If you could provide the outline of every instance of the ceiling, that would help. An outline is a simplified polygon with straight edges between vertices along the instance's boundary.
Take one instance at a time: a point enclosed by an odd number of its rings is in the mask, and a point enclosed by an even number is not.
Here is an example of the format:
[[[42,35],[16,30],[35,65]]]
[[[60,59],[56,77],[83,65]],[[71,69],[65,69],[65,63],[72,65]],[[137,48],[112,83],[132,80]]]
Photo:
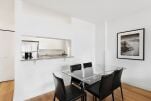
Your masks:
[[[54,10],[58,12],[60,12],[70,16],[76,17],[81,19],[86,20],[90,22],[95,23],[101,22],[107,20],[114,19],[123,16],[125,16],[139,12],[140,12],[146,9],[151,9],[151,0],[25,0],[27,1],[44,7],[47,8]]]

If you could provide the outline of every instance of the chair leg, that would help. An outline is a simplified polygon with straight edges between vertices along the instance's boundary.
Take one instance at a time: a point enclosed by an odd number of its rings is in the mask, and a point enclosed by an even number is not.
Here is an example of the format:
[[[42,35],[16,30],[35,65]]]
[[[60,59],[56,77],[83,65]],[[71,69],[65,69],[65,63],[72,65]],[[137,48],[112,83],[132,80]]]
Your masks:
[[[84,97],[82,95],[81,100],[82,101],[84,101]]]
[[[53,101],[55,101],[55,97],[54,95]]]
[[[84,101],[87,101],[87,96],[85,94],[84,99]]]
[[[121,84],[120,87],[121,91],[122,101],[124,101],[123,93],[122,86]]]
[[[93,101],[97,101],[97,97],[93,95]]]
[[[95,95],[95,101],[97,101],[97,97]]]
[[[114,101],[114,92],[112,92],[112,100]]]
[[[84,99],[85,97],[84,101],[87,101],[87,94],[85,94]]]
[[[95,96],[93,94],[93,101],[95,101]]]

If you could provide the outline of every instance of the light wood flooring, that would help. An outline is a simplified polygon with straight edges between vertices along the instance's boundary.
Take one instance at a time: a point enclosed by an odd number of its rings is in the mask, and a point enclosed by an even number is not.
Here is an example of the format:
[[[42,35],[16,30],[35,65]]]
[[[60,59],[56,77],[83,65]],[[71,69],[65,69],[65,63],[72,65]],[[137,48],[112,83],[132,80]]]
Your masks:
[[[0,101],[13,101],[13,97],[14,85],[14,81],[7,81],[5,82],[0,82]]]
[[[151,91],[146,91],[142,89],[132,86],[125,84],[123,84],[123,85],[124,101],[151,101]],[[13,101],[13,97],[14,83],[13,81],[10,81],[6,82],[0,83],[0,101]],[[52,100],[53,98],[53,92],[49,92],[49,93],[41,95],[42,96],[38,96],[28,100],[26,101],[54,101]],[[120,89],[118,89],[114,92],[115,94],[115,101],[122,101],[120,91]],[[87,101],[93,101],[92,96],[91,94],[87,93]],[[112,101],[112,97],[110,96],[105,99],[103,100],[106,101]],[[78,101],[80,101],[79,99]]]
[[[151,101],[151,91],[146,91],[142,89],[135,87],[125,84],[121,84],[123,85],[123,87],[124,101]],[[38,96],[37,97],[27,100],[28,101],[53,101],[53,93],[51,92],[40,96]],[[117,91],[116,89],[114,93],[115,95],[115,101],[122,101],[120,90],[121,89],[117,89]],[[93,98],[91,94],[87,93],[87,101],[93,101]],[[112,101],[112,97],[110,96],[107,97],[107,98],[102,101]],[[80,101],[79,99],[78,101]]]

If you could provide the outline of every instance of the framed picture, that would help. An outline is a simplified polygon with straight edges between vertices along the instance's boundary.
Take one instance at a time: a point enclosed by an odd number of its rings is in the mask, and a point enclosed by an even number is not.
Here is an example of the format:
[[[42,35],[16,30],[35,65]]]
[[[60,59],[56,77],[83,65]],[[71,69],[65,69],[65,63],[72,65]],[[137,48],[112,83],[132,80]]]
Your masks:
[[[120,59],[127,59],[140,60],[144,60],[144,39],[145,29],[143,28],[141,29],[139,29],[127,31],[117,33],[117,58]]]

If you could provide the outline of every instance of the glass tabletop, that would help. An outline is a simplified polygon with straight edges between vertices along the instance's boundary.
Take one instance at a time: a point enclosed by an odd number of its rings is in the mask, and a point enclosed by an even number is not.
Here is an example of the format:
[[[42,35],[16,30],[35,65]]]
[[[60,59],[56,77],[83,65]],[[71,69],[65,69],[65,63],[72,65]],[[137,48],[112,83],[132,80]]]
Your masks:
[[[61,72],[67,75],[75,78],[81,81],[90,85],[100,80],[101,80],[102,75],[106,75],[111,73],[115,71],[116,70],[123,69],[121,68],[125,69],[127,69],[123,67],[111,66],[93,66],[95,67],[83,68],[81,70],[77,70],[73,72],[72,72],[69,70],[63,71]]]

